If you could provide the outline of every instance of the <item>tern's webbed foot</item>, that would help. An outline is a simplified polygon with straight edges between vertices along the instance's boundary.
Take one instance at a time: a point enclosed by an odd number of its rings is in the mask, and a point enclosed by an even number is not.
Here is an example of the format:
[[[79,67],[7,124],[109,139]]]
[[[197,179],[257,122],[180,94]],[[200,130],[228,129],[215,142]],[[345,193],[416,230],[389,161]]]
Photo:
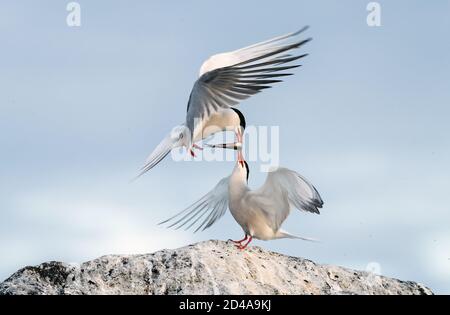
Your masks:
[[[235,241],[231,239],[228,239],[228,241],[230,241],[234,243],[236,248],[240,249],[241,250],[245,250],[249,243],[251,242],[252,238],[251,236],[245,235],[245,237],[241,240]],[[245,241],[247,241],[248,242],[244,244],[244,245],[241,243]]]

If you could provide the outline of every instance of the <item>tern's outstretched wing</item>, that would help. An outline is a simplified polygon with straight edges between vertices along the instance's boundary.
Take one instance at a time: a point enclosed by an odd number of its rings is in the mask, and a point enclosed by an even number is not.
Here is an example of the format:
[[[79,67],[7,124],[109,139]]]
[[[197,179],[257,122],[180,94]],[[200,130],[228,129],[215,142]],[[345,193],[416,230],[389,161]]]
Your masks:
[[[276,171],[270,172],[263,186],[254,192],[254,196],[271,196],[272,201],[282,200],[285,195],[290,203],[290,205],[300,210],[320,214],[319,209],[323,207],[323,202],[316,188],[297,172],[284,168],[278,168]],[[289,208],[280,206],[270,209],[275,213],[269,213],[273,220],[274,225],[277,229],[289,214]]]
[[[287,53],[302,46],[312,39],[299,40],[297,36],[308,28],[306,27],[298,31],[228,53],[223,53],[210,57],[202,66],[200,70],[200,77],[196,82],[191,93],[187,109],[186,126],[193,132],[200,122],[205,120],[216,111],[237,105],[240,101],[271,87],[274,83],[283,82],[278,78],[293,75],[284,71],[301,66],[291,63],[308,55],[306,54],[293,56]]]
[[[196,223],[202,220],[194,232],[196,232],[201,229],[204,230],[208,228],[224,215],[228,207],[228,187],[229,177],[225,177],[215,186],[216,187],[199,200],[184,210],[172,217],[158,224],[164,224],[173,221],[168,227],[174,227],[178,229],[186,225],[185,231],[197,224]]]
[[[146,161],[142,167],[139,174],[136,178],[140,177],[151,169],[155,166],[169,154],[171,150],[175,147],[178,140],[171,135],[173,134],[169,134],[164,138],[148,157]]]

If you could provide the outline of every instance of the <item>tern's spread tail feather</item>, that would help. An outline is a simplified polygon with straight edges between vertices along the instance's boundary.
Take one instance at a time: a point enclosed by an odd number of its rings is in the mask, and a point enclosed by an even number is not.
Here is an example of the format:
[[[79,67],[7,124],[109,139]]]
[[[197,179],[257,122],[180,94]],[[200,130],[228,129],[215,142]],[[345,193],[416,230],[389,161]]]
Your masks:
[[[293,235],[285,231],[280,229],[277,233],[276,236],[276,238],[280,239],[285,238],[296,239],[300,239],[306,241],[315,242],[319,242],[319,240],[312,238],[302,237]]]

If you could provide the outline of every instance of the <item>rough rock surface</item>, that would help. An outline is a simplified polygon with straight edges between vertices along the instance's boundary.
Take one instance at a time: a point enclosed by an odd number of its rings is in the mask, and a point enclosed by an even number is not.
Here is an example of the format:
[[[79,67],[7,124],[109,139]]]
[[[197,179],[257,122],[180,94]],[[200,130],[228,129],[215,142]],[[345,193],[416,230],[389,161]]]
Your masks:
[[[207,241],[174,250],[163,250],[152,254],[138,255],[110,255],[77,265],[68,264],[60,262],[49,262],[33,267],[24,267],[0,284],[0,295],[9,294],[432,294],[431,290],[418,283],[393,279],[335,266],[319,265],[307,259],[287,256],[264,250],[258,247],[249,247],[247,251],[241,252],[230,243],[219,241]]]

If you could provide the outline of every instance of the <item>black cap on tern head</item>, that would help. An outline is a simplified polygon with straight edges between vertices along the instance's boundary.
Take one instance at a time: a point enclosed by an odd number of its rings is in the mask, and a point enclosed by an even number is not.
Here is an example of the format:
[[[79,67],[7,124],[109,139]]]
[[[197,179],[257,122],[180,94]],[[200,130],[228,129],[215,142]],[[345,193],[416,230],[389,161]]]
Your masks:
[[[235,111],[239,118],[240,122],[240,126],[245,130],[246,126],[246,121],[244,116],[239,110],[235,108],[230,108],[234,111]]]

